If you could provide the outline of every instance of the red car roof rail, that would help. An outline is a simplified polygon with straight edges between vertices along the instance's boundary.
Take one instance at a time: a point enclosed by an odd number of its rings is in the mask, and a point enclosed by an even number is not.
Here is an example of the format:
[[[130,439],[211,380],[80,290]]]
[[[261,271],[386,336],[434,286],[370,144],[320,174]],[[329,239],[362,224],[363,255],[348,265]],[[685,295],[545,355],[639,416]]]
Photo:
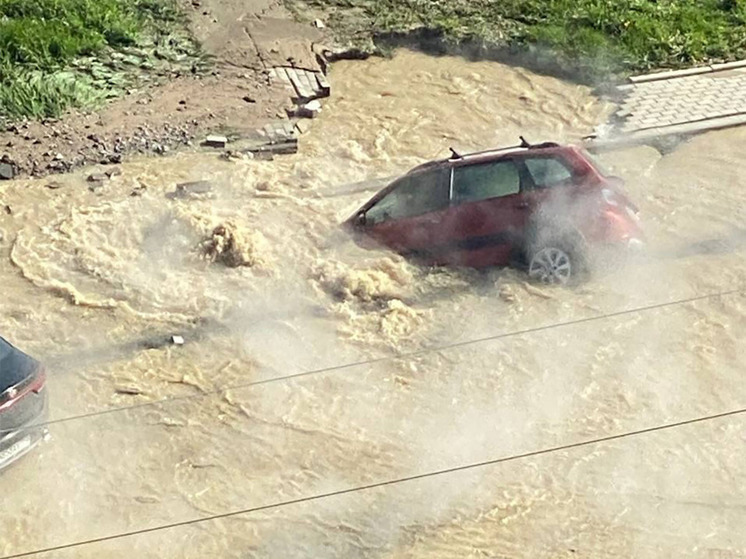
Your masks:
[[[545,142],[537,144],[532,144],[526,140],[523,136],[519,136],[522,142],[518,145],[500,148],[496,148],[460,155],[453,147],[449,148],[452,154],[449,160],[460,160],[469,157],[489,154],[493,154],[522,149],[539,149],[560,147],[560,144],[555,142]]]

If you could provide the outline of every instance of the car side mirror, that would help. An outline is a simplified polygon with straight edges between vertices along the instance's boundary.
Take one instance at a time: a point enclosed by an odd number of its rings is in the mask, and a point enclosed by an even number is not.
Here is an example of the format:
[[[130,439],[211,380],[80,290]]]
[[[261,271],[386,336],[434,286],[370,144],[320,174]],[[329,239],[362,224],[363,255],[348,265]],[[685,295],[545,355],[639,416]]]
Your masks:
[[[361,227],[365,226],[367,222],[366,213],[364,212],[360,212],[355,218],[354,222],[355,226]]]

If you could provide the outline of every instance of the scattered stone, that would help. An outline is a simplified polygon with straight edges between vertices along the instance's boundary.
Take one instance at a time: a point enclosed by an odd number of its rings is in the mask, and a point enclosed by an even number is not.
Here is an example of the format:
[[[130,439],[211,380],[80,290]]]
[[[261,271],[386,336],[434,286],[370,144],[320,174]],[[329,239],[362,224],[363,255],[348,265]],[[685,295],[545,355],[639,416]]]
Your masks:
[[[51,190],[55,190],[60,188],[64,186],[63,184],[57,181],[53,181],[45,185],[46,187],[47,188]]]
[[[4,203],[3,208],[3,209],[7,215],[12,215],[13,213],[12,207]]]
[[[64,158],[64,156],[60,153],[58,153],[54,156],[54,160],[58,161],[62,161]]]
[[[143,393],[142,389],[136,386],[132,385],[127,385],[125,386],[119,386],[115,387],[115,391],[117,394],[130,395],[140,395]]]
[[[105,174],[108,178],[112,178],[113,176],[117,176],[122,175],[122,169],[118,167],[114,168],[106,171]]]
[[[145,185],[139,185],[133,189],[130,194],[131,197],[136,197],[140,196],[147,190],[147,186]]]
[[[0,180],[8,180],[13,179],[15,172],[12,164],[7,163],[0,163]]]
[[[207,137],[204,142],[203,145],[210,147],[222,148],[225,147],[228,141],[226,137],[213,135]]]
[[[256,99],[250,96],[251,95],[246,95],[243,97],[243,101],[252,104],[256,103]]]
[[[109,178],[107,174],[101,173],[95,173],[93,174],[92,174],[87,177],[87,181],[93,183],[101,182],[101,183],[105,181]]]
[[[187,104],[186,100],[183,100],[183,99],[179,101],[179,105],[185,105]]]
[[[311,122],[307,120],[299,120],[295,125],[296,129],[300,132],[298,133],[304,134],[310,130],[311,126]]]
[[[136,496],[135,499],[138,502],[145,504],[152,504],[160,502],[159,498],[148,496]]]
[[[212,194],[212,184],[208,181],[204,180],[202,181],[198,181],[176,184],[176,190],[172,193],[167,194],[167,198],[175,198],[186,199],[208,195]]]
[[[315,19],[313,23],[315,27],[319,29],[323,29],[326,27],[323,21],[319,19]]]
[[[185,343],[183,337],[178,335],[175,335],[171,336],[170,340],[173,345],[182,345]]]
[[[122,161],[122,155],[119,153],[107,154],[101,161],[101,164],[120,164]]]

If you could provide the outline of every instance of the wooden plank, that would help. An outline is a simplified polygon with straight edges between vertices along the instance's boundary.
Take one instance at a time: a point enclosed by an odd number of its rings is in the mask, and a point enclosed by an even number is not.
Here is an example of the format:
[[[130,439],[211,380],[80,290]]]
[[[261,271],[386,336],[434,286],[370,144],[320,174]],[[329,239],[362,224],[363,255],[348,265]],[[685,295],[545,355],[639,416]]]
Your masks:
[[[315,91],[317,87],[317,82],[315,79],[314,73],[310,71],[304,70],[303,73],[303,78],[304,82],[311,91]]]
[[[297,74],[293,70],[293,74],[289,77],[291,78],[291,82],[296,91],[298,98],[298,102],[305,102],[314,98],[313,91],[309,90],[307,86],[303,82]]]
[[[331,93],[331,89],[330,84],[327,80],[323,73],[318,72],[314,74],[318,84],[318,89],[321,93],[323,97],[329,97]]]
[[[241,150],[242,152],[247,153],[249,152],[257,154],[264,154],[268,153],[275,154],[293,154],[298,152],[298,143],[297,139],[289,139],[289,140],[272,144],[265,144],[248,147]]]

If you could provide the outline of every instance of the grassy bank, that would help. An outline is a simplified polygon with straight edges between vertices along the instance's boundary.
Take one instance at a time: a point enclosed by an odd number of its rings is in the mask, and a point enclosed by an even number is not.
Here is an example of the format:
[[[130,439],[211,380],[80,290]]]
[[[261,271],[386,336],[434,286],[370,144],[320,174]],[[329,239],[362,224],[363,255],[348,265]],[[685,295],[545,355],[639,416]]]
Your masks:
[[[614,75],[645,71],[656,68],[679,68],[712,61],[723,61],[746,57],[746,0],[290,0],[297,8],[301,3],[324,12],[331,26],[345,41],[361,44],[371,40],[395,37],[417,30],[427,30],[429,39],[438,38],[444,45],[525,51],[551,52],[558,68],[571,71],[584,81],[593,81]]]
[[[133,68],[147,69],[155,65],[146,60],[161,51],[176,59],[196,50],[185,31],[186,24],[172,0],[0,0],[0,119],[9,120],[25,117],[57,117],[70,107],[93,107],[109,97],[119,94]]]

